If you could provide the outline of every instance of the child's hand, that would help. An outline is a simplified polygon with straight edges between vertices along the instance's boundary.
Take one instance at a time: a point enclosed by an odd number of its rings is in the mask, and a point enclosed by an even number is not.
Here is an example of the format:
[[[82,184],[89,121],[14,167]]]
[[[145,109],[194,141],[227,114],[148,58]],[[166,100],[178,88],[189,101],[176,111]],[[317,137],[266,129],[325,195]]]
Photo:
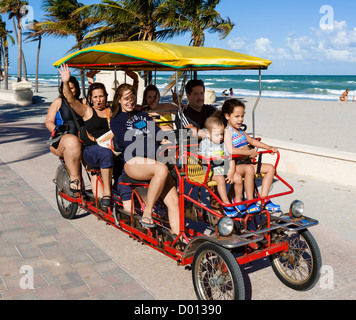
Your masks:
[[[269,149],[273,152],[271,153],[272,155],[278,152],[278,149],[276,147],[272,147]]]
[[[226,183],[231,184],[233,183],[233,178],[234,174],[231,170],[227,173],[226,180],[225,178]]]
[[[258,156],[258,152],[256,151],[254,150],[256,149],[252,149],[251,151],[250,149],[250,156],[248,157],[252,158],[252,159],[257,157]]]

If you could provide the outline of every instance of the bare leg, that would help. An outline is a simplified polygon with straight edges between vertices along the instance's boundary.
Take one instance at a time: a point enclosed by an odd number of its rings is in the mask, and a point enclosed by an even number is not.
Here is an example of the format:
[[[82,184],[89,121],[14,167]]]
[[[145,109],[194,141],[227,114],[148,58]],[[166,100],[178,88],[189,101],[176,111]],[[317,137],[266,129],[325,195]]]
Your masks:
[[[239,174],[235,172],[233,179],[234,186],[235,198],[235,202],[240,202],[238,201],[242,200],[243,192],[243,177]]]
[[[106,169],[101,169],[101,174],[104,187],[103,196],[103,197],[107,196],[111,197],[111,190],[112,180],[113,168],[108,168]]]
[[[50,147],[51,152],[60,157],[63,157],[70,177],[70,181],[78,179],[80,182],[80,171],[81,149],[81,144],[77,136],[71,134],[67,134],[62,137],[60,141],[57,149]]]
[[[131,200],[126,200],[128,201],[122,201],[123,205],[123,210],[125,210],[127,212],[131,212]]]
[[[167,180],[162,193],[161,196],[168,209],[168,213],[169,221],[172,233],[178,235],[180,230],[179,227],[179,201],[176,186],[174,181],[171,175],[168,175]]]
[[[261,167],[261,173],[265,174],[265,175],[262,181],[261,197],[265,197],[268,196],[269,191],[273,182],[273,180],[275,173],[275,169],[273,165],[269,164],[262,164]],[[253,166],[255,167],[255,170],[257,170],[257,166]]]
[[[143,181],[150,180],[149,187],[147,194],[146,206],[144,210],[143,217],[148,217],[146,218],[152,219],[152,213],[153,207],[156,202],[161,194],[165,185],[168,174],[168,168],[164,165],[152,160],[137,157],[132,159],[126,163],[124,169],[127,175],[134,179]]]
[[[244,178],[244,182],[247,200],[251,200],[253,199],[254,187],[254,176],[255,172],[253,166],[249,164],[240,164],[236,166],[235,172],[236,180],[235,185],[237,181],[237,183],[239,183],[239,179],[243,177]],[[242,183],[241,185],[241,191],[240,189],[236,190],[239,192],[240,197],[239,199],[243,198],[242,197]],[[234,196],[238,197],[237,195]]]
[[[215,174],[214,174],[211,179],[212,180],[217,182],[217,186],[218,192],[223,203],[230,204],[230,202],[227,195],[226,184],[225,177],[221,175]]]

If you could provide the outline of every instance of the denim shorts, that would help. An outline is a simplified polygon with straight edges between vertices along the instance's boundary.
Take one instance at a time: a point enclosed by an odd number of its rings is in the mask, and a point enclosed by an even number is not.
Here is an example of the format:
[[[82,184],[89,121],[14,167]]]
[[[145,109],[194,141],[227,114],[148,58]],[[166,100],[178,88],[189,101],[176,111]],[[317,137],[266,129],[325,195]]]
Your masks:
[[[86,163],[91,167],[106,169],[114,167],[114,155],[112,151],[110,149],[102,147],[98,145],[90,145],[84,149],[83,156]]]

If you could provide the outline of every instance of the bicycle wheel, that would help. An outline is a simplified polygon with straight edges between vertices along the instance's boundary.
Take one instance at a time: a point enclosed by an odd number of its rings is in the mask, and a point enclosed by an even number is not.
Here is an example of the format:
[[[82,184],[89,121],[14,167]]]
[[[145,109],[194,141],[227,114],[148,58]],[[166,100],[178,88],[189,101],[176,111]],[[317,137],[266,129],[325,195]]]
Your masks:
[[[194,256],[192,267],[192,271],[193,283],[196,295],[199,300],[245,300],[245,287],[240,267],[231,252],[226,249],[209,242],[206,242],[199,247]]]
[[[58,208],[63,218],[64,217],[66,219],[73,219],[73,218],[77,212],[78,208],[78,204],[77,203],[73,203],[61,197],[60,193],[60,190],[58,186],[56,186],[56,199]]]
[[[69,190],[70,180],[69,175],[64,164],[62,162],[57,168],[57,169],[54,181],[56,182],[56,197],[57,205],[62,216],[66,219],[73,219],[78,209],[78,203],[73,203],[61,197],[60,192],[67,194],[72,194]]]
[[[316,241],[312,235],[308,230],[303,230],[299,232],[289,231],[285,231],[282,236],[283,241],[288,241],[289,245],[289,251],[286,253],[281,253],[275,254],[270,257],[272,267],[277,277],[287,286],[295,290],[302,291],[310,290],[318,282],[320,275],[320,271],[322,264],[321,254]]]

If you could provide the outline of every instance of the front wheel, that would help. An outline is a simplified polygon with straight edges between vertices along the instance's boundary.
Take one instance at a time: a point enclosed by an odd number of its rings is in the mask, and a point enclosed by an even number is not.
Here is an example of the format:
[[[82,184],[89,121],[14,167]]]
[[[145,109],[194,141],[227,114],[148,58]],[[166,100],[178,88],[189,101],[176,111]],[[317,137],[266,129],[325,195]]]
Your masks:
[[[231,252],[226,249],[209,242],[208,242],[201,245],[195,253],[192,266],[192,271],[193,283],[196,295],[199,300],[245,300],[245,287],[240,267]]]
[[[287,286],[295,290],[302,291],[310,290],[318,282],[320,275],[320,271],[322,264],[321,254],[317,243],[311,233],[307,230],[303,230],[299,232],[289,231],[291,232],[284,232],[282,237],[283,241],[287,241],[289,245],[289,250],[286,252],[275,254],[270,257],[272,267],[277,277]]]

